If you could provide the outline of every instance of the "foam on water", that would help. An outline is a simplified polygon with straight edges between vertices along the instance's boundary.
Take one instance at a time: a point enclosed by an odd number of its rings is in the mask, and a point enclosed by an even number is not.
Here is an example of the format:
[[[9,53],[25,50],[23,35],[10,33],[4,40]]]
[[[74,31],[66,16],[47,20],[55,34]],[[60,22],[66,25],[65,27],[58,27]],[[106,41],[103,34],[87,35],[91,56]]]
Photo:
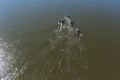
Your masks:
[[[52,37],[49,39],[50,43],[50,47],[45,57],[46,61],[44,63],[42,73],[46,73],[42,75],[44,76],[41,76],[41,79],[50,80],[95,80],[95,76],[91,77],[91,75],[95,75],[93,73],[89,71],[88,59],[85,48],[84,43],[84,41],[82,39],[83,34],[81,34],[79,38],[76,34],[75,32],[74,34],[74,30],[70,32],[69,30],[73,27],[71,27],[67,28],[67,25],[63,26],[66,27],[62,30],[59,29],[59,28],[55,30],[55,31]]]

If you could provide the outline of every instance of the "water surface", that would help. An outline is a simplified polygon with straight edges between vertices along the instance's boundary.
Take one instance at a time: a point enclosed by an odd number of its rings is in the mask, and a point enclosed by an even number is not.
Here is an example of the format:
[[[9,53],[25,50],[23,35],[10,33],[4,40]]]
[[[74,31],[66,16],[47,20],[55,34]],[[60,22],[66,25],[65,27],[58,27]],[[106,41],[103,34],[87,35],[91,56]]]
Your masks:
[[[119,80],[120,78],[119,73],[120,75],[120,57],[119,59],[120,53],[120,36],[119,38],[120,30],[120,12],[119,5],[120,1],[116,0],[51,0],[53,1],[47,0],[0,0],[0,79],[3,80]],[[56,37],[61,35],[53,32],[58,29],[59,25],[56,23],[62,18],[68,13],[69,13],[76,26],[79,26],[84,35],[80,41],[72,36],[63,37],[67,34],[63,34],[61,39]],[[74,40],[69,40],[70,37]]]

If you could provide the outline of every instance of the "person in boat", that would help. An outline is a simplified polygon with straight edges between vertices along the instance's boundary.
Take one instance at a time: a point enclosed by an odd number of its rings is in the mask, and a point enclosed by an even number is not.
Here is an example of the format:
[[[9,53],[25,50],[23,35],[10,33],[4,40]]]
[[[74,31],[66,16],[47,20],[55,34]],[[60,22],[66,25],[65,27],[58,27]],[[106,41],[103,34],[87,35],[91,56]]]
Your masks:
[[[78,28],[75,29],[77,33],[77,36],[80,36],[80,28],[76,27]]]
[[[61,26],[63,26],[65,24],[63,20],[59,21],[61,22]]]
[[[58,25],[59,23],[62,28],[65,23],[64,20],[62,20],[58,22]]]
[[[61,32],[65,23],[64,20],[62,20],[57,23],[61,25],[60,26],[59,32]]]
[[[71,20],[71,25],[73,28],[73,24],[74,24]]]

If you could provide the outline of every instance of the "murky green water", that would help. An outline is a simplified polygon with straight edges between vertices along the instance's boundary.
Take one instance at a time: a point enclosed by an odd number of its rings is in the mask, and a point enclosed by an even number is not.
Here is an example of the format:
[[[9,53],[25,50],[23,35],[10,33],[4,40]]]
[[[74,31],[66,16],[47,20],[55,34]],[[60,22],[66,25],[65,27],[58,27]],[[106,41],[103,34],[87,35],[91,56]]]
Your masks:
[[[119,64],[120,56],[120,27],[120,1],[116,0],[0,0],[0,79],[3,80],[119,80],[120,78],[120,62]],[[69,36],[63,37],[67,34],[62,34],[64,35],[54,33],[54,31],[58,29],[59,25],[56,23],[62,18],[68,13],[69,13],[76,26],[79,26],[84,36],[80,40],[73,36]],[[63,36],[59,39],[58,37]]]

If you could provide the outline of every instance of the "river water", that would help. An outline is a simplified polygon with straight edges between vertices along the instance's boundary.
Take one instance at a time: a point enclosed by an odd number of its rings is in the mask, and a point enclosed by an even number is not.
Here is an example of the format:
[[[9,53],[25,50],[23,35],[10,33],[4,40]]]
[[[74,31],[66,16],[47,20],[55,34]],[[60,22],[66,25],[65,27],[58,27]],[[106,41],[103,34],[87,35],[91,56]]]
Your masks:
[[[120,31],[120,5],[120,0],[0,0],[0,80],[120,80],[120,61],[119,63],[120,57],[120,35],[119,37]],[[70,14],[71,17],[76,26],[79,26],[83,36],[79,38],[74,35],[70,36],[65,33],[61,34],[55,31],[59,30],[59,25],[56,23],[63,18],[66,14]]]

